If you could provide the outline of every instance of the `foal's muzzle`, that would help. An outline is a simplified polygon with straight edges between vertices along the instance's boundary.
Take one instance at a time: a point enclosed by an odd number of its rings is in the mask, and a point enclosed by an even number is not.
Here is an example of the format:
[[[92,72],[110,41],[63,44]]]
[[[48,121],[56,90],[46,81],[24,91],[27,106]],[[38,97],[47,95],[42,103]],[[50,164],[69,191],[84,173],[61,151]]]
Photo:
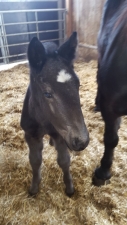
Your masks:
[[[88,146],[89,142],[89,134],[87,134],[86,139],[85,137],[82,141],[81,139],[76,137],[77,138],[73,138],[72,143],[72,149],[75,151],[82,151],[83,150]]]

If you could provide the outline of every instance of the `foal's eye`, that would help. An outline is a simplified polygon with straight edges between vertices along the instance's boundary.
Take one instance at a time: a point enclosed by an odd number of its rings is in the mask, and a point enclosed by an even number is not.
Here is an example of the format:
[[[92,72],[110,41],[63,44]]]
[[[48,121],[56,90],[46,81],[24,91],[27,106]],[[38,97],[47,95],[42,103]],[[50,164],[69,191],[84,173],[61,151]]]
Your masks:
[[[52,98],[52,94],[47,92],[45,92],[44,95],[46,98]]]

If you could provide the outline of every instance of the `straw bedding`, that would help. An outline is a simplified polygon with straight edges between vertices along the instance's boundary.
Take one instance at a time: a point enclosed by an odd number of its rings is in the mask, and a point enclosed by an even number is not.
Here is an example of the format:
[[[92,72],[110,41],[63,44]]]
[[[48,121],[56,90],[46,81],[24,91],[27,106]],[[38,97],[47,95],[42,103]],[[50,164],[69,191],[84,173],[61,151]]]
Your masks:
[[[88,63],[79,62],[74,65],[81,82],[80,93],[82,108],[87,127],[90,133],[90,142],[88,147],[83,151],[78,154],[71,152],[71,171],[76,192],[72,198],[68,198],[64,192],[64,184],[62,178],[62,173],[56,162],[56,151],[49,144],[49,139],[47,135],[44,139],[43,161],[42,168],[42,179],[40,187],[40,191],[35,198],[28,196],[28,189],[31,179],[31,169],[28,158],[28,148],[24,140],[24,134],[19,125],[22,105],[29,78],[27,65],[20,65],[9,70],[0,72],[0,93],[1,97],[0,106],[0,224],[3,225],[84,225],[123,225],[127,224],[127,156],[126,152],[127,146],[127,117],[123,118],[119,133],[120,139],[119,144],[115,151],[115,155],[112,170],[113,176],[109,185],[100,187],[96,187],[91,184],[92,175],[94,170],[99,163],[103,153],[103,133],[104,125],[100,113],[94,113],[93,110],[96,91],[96,62],[92,61]]]

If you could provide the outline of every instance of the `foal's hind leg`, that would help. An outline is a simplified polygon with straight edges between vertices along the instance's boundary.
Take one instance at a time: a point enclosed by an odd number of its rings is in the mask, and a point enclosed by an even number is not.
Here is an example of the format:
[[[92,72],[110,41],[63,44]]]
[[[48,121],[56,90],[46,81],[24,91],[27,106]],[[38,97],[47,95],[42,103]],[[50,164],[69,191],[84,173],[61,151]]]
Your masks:
[[[57,151],[58,155],[57,160],[58,164],[61,168],[63,172],[63,178],[65,185],[66,188],[65,189],[66,194],[70,197],[74,194],[74,189],[72,179],[69,168],[70,166],[70,156],[65,142],[61,136],[58,136],[58,137],[54,139],[55,147]]]
[[[104,154],[101,160],[101,166],[95,170],[95,173],[93,179],[93,183],[98,186],[105,184],[105,181],[109,179],[110,179],[111,175],[110,170],[112,165],[113,159],[114,148],[117,146],[118,142],[118,131],[120,124],[120,118],[119,118],[112,114],[108,112],[106,112],[106,108],[103,114],[103,108],[102,110],[102,115],[105,122],[105,126],[104,141],[105,149]]]
[[[42,138],[34,138],[28,134],[26,132],[25,136],[27,143],[29,147],[29,158],[32,169],[33,175],[31,186],[29,192],[32,195],[38,194],[37,193],[39,189],[39,186],[41,179],[40,169],[42,161],[42,151],[43,147]]]

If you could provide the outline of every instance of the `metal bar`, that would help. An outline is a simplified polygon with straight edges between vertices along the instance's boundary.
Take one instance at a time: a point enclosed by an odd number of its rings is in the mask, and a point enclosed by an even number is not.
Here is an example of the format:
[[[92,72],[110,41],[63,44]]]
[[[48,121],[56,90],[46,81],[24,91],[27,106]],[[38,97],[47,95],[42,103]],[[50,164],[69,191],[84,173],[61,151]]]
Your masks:
[[[64,23],[63,27],[64,35],[64,42],[66,39],[66,12],[67,11],[63,12]]]
[[[10,58],[13,57],[17,57],[22,56],[27,54],[25,53],[21,53],[23,54],[11,55],[7,56]],[[53,40],[49,40],[51,41],[60,40],[58,39],[51,39]],[[5,57],[0,57],[0,59],[3,59],[7,57]],[[26,43],[22,43],[24,44],[28,44],[30,42]],[[46,41],[42,41],[40,42],[44,42]]]
[[[36,26],[36,30],[38,39],[39,39],[39,35],[38,22],[38,16],[36,11],[35,10],[35,14]]]
[[[34,32],[30,32],[20,33],[12,34],[8,34],[6,35],[7,37],[12,36],[24,35],[29,34],[33,34],[37,33],[35,30]],[[58,30],[48,30],[42,31],[38,31],[38,33],[52,32],[58,32],[60,30],[56,29]],[[5,35],[1,35],[0,37],[3,37]]]
[[[6,46],[10,47],[24,45],[28,45],[30,43],[28,42],[24,42],[26,43],[21,43],[8,45],[4,45],[1,47],[8,47]],[[43,41],[41,40],[39,41],[43,43],[44,42],[50,42],[48,41],[52,42],[50,41],[56,41],[61,39],[60,38],[56,39],[44,40]],[[63,41],[63,38],[62,39]]]
[[[23,24],[21,25],[26,24],[34,24],[37,22],[35,21],[28,21],[30,22],[26,22],[12,23],[6,23],[3,25],[1,23],[1,26],[6,26],[16,25],[20,25]],[[59,22],[64,22],[64,20],[48,20],[46,21],[38,21],[38,23],[46,23]]]
[[[86,44],[79,43],[78,46],[80,47],[84,47],[93,49],[97,49],[97,46]]]
[[[66,34],[68,39],[71,34],[73,29],[72,26],[72,15],[73,9],[72,4],[73,6],[73,1],[71,0],[66,0],[65,3],[67,11],[66,18]]]
[[[13,55],[9,55],[8,58],[14,57],[18,57],[21,56],[26,55],[26,53],[22,53],[22,54]],[[7,57],[5,57],[0,57],[0,59],[3,59]]]
[[[36,12],[34,11],[39,12],[50,12],[59,11],[63,11],[67,10],[64,8],[55,9],[57,8],[53,9],[36,9],[22,10],[14,10],[4,11],[0,11],[0,13],[4,13],[2,14],[7,13],[18,13],[31,12]]]
[[[0,37],[0,43],[1,51],[3,58],[6,54],[5,49],[3,41],[3,39],[4,38]],[[2,24],[1,13],[0,16],[0,34],[4,33],[2,32],[3,30],[1,24]],[[3,62],[6,63],[6,59],[3,59]]]
[[[64,8],[60,8],[63,6],[59,4],[61,3],[57,3],[59,8],[58,8],[52,9],[38,9],[20,10],[1,11],[0,12],[3,15],[11,13],[22,13],[33,12],[35,15],[35,20],[37,21],[32,21],[13,23],[8,23],[4,24],[4,20],[1,28],[5,30],[5,33],[2,32],[2,34],[0,36],[1,41],[2,39],[6,41],[3,42],[3,49],[5,49],[7,54],[6,55],[2,55],[2,57],[0,57],[0,59],[7,60],[8,60],[9,63],[9,58],[16,58],[20,60],[20,57],[26,55],[26,53],[17,54],[13,55],[9,55],[9,47],[15,46],[21,46],[25,45],[25,46],[29,44],[29,42],[23,43],[12,44],[8,45],[7,41],[7,37],[19,36],[23,35],[32,34],[36,34],[38,37],[39,39],[39,35],[40,33],[55,32],[59,32],[59,38],[48,40],[44,40],[40,42],[53,41],[60,40],[60,43],[62,43],[63,35],[65,38],[65,32],[63,29],[64,27],[65,29],[65,17],[64,17],[66,9]],[[21,24],[36,24],[36,31],[20,33],[10,34],[6,34],[6,32],[5,27],[8,26],[19,25]],[[62,15],[56,20],[50,20],[42,21],[38,21],[38,14],[36,14],[40,12],[58,12],[58,15]],[[38,24],[41,23],[54,23],[52,22],[56,22],[60,24],[59,29],[53,30],[45,30],[39,31],[39,27]],[[61,2],[61,0],[57,0],[56,2]],[[16,59],[13,60],[16,61]],[[48,0],[50,1],[52,0]],[[62,29],[60,29],[61,27]]]
[[[60,40],[59,45],[63,44],[62,43],[63,31],[62,33],[63,26],[62,28],[63,24],[60,22],[58,22],[59,32],[59,37],[61,38],[61,42]],[[57,4],[58,9],[59,8],[62,8],[62,0],[59,0]],[[58,19],[61,20],[62,20],[62,18],[63,16],[61,11],[59,11],[58,14]]]
[[[4,26],[3,27],[4,41],[4,45],[8,45],[8,42],[6,32],[5,26]],[[4,49],[6,50],[7,57],[6,60],[8,64],[9,62],[9,57],[8,59],[9,54],[9,50],[8,46]],[[1,14],[2,18],[2,24],[4,25],[4,20],[3,14]]]
[[[4,26],[0,26],[1,27],[0,31],[1,37],[0,38],[1,50],[2,56],[6,57],[3,59],[4,63],[8,63],[9,61],[8,57],[7,57],[9,52],[8,49],[8,45],[6,48],[5,45],[7,45],[7,41],[6,36],[5,27]],[[2,12],[0,15],[0,25],[3,25],[4,24]],[[3,34],[3,38],[2,36]]]
[[[34,2],[33,1],[35,2],[35,0],[15,0],[15,2],[32,2],[30,1]],[[37,1],[46,2],[57,2],[59,0],[39,0]],[[5,0],[0,0],[0,2],[5,2]],[[6,0],[6,2],[10,2],[10,0]]]

